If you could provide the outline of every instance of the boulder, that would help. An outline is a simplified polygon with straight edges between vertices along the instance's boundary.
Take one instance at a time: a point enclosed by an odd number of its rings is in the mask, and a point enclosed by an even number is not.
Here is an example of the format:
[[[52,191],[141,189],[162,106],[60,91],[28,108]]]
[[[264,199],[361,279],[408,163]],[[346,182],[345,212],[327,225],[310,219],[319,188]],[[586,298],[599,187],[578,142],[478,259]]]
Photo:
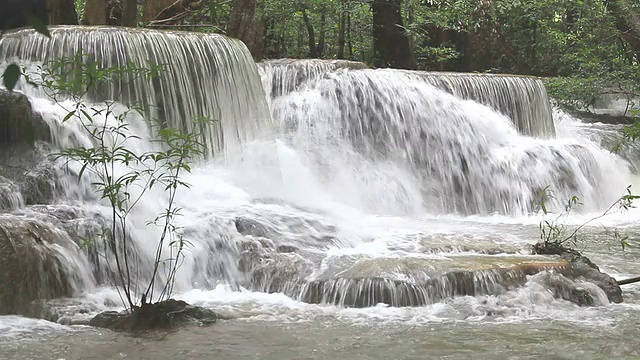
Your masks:
[[[296,253],[292,249],[282,249],[282,247],[276,248],[271,240],[263,238],[243,240],[240,244],[241,254],[238,265],[239,270],[246,274],[248,282],[244,286],[253,290],[270,293],[282,292],[290,295],[298,293],[300,288],[304,281],[313,271],[313,264],[308,260]],[[283,250],[291,250],[293,251],[281,251]]]
[[[146,304],[140,307],[136,307],[131,311],[118,312],[112,311],[104,312],[99,314],[90,320],[89,325],[96,327],[106,328],[114,331],[133,332],[168,329],[186,325],[197,325],[201,326],[215,323],[218,317],[213,311],[205,308],[191,305],[183,301],[170,299],[152,304]]]
[[[0,217],[0,314],[21,314],[29,310],[30,303],[36,300],[72,296],[84,286],[82,278],[82,269],[74,268],[72,259],[66,257],[71,255],[64,250],[76,247],[64,234],[49,224],[34,219],[3,213]]]
[[[610,276],[604,273],[588,258],[577,251],[566,247],[561,244],[548,242],[546,243],[542,242],[533,246],[533,253],[540,255],[558,255],[570,263],[570,267],[566,275],[574,279],[583,280],[595,284],[604,291],[610,301],[614,303],[619,303],[623,302],[622,291],[616,280]]]
[[[33,144],[36,140],[50,141],[51,137],[50,128],[41,116],[33,112],[31,105],[28,99],[25,95],[15,92],[11,93],[0,90],[0,148],[5,148],[21,144]]]

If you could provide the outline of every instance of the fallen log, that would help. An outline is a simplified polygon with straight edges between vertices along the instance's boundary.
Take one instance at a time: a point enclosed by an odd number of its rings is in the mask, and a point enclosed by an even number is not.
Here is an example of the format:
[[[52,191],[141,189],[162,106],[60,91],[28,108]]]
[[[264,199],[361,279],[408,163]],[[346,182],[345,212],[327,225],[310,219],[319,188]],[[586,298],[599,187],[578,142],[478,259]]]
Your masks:
[[[617,281],[618,285],[625,285],[640,282],[640,277],[635,277],[633,278],[626,279],[622,280],[619,280]]]

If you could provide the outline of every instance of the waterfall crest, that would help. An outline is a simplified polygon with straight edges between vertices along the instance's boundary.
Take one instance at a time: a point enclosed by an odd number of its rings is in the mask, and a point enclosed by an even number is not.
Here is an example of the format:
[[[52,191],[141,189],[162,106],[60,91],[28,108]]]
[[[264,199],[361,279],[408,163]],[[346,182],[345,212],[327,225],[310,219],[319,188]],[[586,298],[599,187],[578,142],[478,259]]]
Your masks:
[[[358,62],[342,60],[296,59],[279,59],[264,61],[258,64],[264,87],[268,97],[273,98],[290,93],[297,90],[306,83],[315,81],[328,72],[342,68],[357,69],[363,69],[368,68],[366,64]]]
[[[511,119],[520,133],[524,135],[545,138],[555,137],[555,130],[551,107],[544,84],[540,78],[521,76],[509,76],[489,74],[444,73],[432,72],[411,72],[437,87],[464,99],[473,100],[488,106]]]
[[[252,140],[260,133],[270,129],[270,117],[264,93],[256,67],[245,45],[238,40],[215,34],[207,34],[110,27],[68,27],[51,27],[49,39],[31,30],[22,30],[6,34],[0,41],[0,59],[17,62],[24,65],[32,63],[40,64],[55,60],[74,57],[81,50],[86,59],[95,61],[104,67],[121,67],[130,62],[137,66],[143,67],[149,62],[154,65],[164,65],[165,70],[153,81],[143,78],[121,78],[106,89],[107,100],[117,99],[128,105],[143,106],[146,119],[157,119],[163,125],[191,133],[197,131],[203,133],[203,139],[211,155],[239,149],[242,143]],[[203,129],[196,128],[195,120],[203,117],[211,118],[214,122]],[[25,88],[25,92],[33,91]]]
[[[544,84],[540,78],[524,76],[510,76],[490,74],[406,71],[379,69],[374,72],[398,74],[402,73],[404,78],[418,79],[463,99],[476,101],[488,106],[511,119],[520,133],[524,135],[545,138],[555,137],[555,130],[551,107]],[[259,63],[263,84],[268,96],[273,99],[302,89],[306,86],[312,86],[326,74],[341,69],[350,69],[357,70],[366,69],[366,65],[357,62],[317,60],[295,60],[285,59]]]

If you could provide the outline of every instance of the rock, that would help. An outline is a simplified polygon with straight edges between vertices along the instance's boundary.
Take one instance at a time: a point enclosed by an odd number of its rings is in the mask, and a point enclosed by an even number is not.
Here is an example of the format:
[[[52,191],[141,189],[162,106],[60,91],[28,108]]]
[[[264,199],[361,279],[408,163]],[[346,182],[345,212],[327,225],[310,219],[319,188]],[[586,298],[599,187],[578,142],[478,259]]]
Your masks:
[[[589,123],[600,123],[609,124],[628,125],[632,124],[636,121],[634,117],[622,115],[602,114],[590,112],[582,111],[573,111],[569,110],[568,112],[582,120]]]
[[[588,258],[584,256],[578,251],[565,247],[561,244],[553,243],[539,243],[533,246],[533,253],[541,255],[558,255],[570,263],[570,267],[566,275],[575,279],[580,279],[594,284],[601,288],[605,293],[610,301],[614,303],[619,303],[623,302],[622,291],[616,280],[610,276],[604,273]]]
[[[253,290],[270,293],[282,292],[291,295],[297,294],[304,281],[313,271],[313,264],[302,256],[294,252],[279,252],[268,239],[255,239],[243,241],[240,245],[242,251],[238,266],[239,270],[246,274],[248,283],[243,285]]]
[[[605,304],[609,302],[605,295],[598,296],[598,292],[602,294],[602,290],[596,285],[591,283],[580,281],[574,281],[559,273],[553,272],[543,272],[535,275],[535,281],[539,282],[547,289],[552,292],[554,297],[562,299],[571,302],[580,306],[593,306]],[[600,301],[600,297],[604,297],[604,301]]]
[[[74,248],[75,244],[61,232],[49,224],[34,219],[3,213],[0,217],[0,314],[21,314],[28,310],[31,302],[35,300],[72,296],[87,286],[89,281],[83,276],[83,269],[79,268],[68,250]]]
[[[0,210],[13,210],[20,207],[24,205],[24,201],[20,192],[19,186],[13,182],[1,176],[0,177]]]
[[[31,105],[28,99],[25,95],[18,93],[11,93],[0,90],[0,148],[5,148],[20,144],[27,144],[31,145],[36,141],[51,141],[51,135],[49,127],[41,116],[33,112]]]
[[[25,205],[48,204],[52,203],[58,191],[56,190],[59,188],[57,183],[58,175],[52,166],[47,166],[50,164],[44,163],[25,174],[20,184],[20,188]]]
[[[148,304],[135,308],[129,312],[118,312],[110,311],[101,313],[90,320],[89,325],[96,327],[106,328],[114,331],[133,332],[152,330],[168,329],[186,325],[198,325],[200,326],[214,324],[218,318],[216,314],[211,310],[201,307],[191,305],[183,301],[170,299],[152,304]]]
[[[359,256],[342,256],[323,262],[324,272],[314,274],[314,279],[304,284],[298,294],[291,294],[294,298],[311,303],[329,303],[346,307],[370,307],[382,303],[395,307],[422,306],[461,296],[498,295],[524,285],[528,281],[528,276],[547,271],[564,271],[568,266],[567,262],[556,257],[499,256],[459,255],[450,256],[444,255],[440,258],[404,257],[393,257],[387,258]]]
[[[235,219],[235,226],[239,233],[245,236],[261,237],[263,238],[272,239],[282,237],[276,229],[265,224],[259,222],[255,220],[243,217],[239,217]]]

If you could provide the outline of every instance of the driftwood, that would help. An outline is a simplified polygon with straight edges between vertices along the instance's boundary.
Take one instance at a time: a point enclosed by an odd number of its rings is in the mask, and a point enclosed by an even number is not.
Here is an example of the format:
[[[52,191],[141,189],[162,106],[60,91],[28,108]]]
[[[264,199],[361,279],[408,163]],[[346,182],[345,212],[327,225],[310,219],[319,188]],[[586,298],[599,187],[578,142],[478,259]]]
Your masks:
[[[640,277],[633,277],[635,278],[631,278],[617,281],[618,283],[618,285],[625,285],[640,282]]]
[[[189,15],[203,8],[205,1],[203,0],[178,0],[169,6],[161,11],[149,25],[169,25],[174,24]]]

